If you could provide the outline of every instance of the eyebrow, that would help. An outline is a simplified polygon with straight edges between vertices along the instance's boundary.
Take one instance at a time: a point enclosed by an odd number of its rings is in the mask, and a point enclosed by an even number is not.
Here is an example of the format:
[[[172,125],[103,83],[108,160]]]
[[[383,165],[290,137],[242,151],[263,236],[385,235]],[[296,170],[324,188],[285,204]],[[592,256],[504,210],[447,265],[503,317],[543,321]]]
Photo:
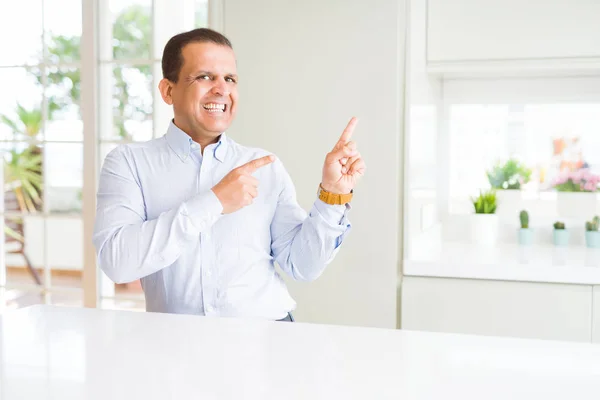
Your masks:
[[[202,74],[209,75],[216,75],[213,72],[204,70],[199,70],[201,71],[197,71],[192,74],[193,76],[204,75]],[[233,73],[228,73],[223,76],[237,78],[239,76]]]

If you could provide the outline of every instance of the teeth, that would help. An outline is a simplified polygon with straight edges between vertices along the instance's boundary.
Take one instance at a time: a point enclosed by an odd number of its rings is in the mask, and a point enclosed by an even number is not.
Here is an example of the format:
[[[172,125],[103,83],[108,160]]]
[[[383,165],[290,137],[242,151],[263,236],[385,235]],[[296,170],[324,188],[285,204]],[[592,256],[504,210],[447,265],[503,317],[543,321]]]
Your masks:
[[[203,107],[207,110],[216,111],[214,112],[219,111],[223,112],[225,108],[225,105],[223,104],[209,103],[210,104],[205,104]]]

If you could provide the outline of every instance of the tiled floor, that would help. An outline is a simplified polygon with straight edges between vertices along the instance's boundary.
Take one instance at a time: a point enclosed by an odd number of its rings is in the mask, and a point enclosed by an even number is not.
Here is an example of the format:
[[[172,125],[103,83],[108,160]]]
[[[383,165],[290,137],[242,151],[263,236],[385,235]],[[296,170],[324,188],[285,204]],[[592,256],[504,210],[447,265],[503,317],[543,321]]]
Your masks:
[[[41,288],[35,286],[35,281],[26,269],[14,269],[8,268],[7,273],[7,289],[0,293],[0,306],[5,306],[6,309],[13,309],[38,304],[48,304],[75,307],[83,307],[83,294],[81,276],[61,273],[53,273],[51,277],[51,286],[58,289],[46,294],[41,293]],[[145,305],[143,299],[143,293],[139,284],[115,285],[115,299],[103,299],[98,307],[109,309],[120,309],[140,311],[145,311]],[[31,287],[22,288],[23,284]],[[127,299],[119,298],[127,295]],[[139,298],[139,300],[133,300],[129,298]],[[43,275],[41,271],[40,276],[43,280]]]

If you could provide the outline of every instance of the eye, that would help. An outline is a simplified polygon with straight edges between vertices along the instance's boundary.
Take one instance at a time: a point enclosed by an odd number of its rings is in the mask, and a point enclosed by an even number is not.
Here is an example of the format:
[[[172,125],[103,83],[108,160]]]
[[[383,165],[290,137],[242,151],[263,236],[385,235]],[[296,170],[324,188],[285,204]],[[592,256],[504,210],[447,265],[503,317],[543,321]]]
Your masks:
[[[225,78],[226,82],[232,83],[236,83],[236,80],[232,77],[227,77]]]
[[[200,75],[195,79],[200,80],[210,80],[211,78],[210,76],[206,75]]]

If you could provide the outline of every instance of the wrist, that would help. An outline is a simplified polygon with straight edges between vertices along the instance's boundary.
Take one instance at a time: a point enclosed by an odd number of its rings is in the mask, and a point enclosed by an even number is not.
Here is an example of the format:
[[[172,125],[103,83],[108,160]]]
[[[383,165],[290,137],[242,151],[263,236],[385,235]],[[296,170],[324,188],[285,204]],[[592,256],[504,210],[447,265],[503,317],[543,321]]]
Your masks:
[[[320,185],[321,188],[326,191],[333,194],[350,194],[352,191],[345,188],[341,188],[337,187],[334,185],[330,185],[322,182]]]
[[[318,190],[318,198],[322,201],[327,204],[334,205],[341,205],[349,203],[352,199],[353,195],[353,191],[348,192],[344,189],[338,189],[332,184],[331,191],[326,188],[321,184]],[[338,192],[335,191],[338,190]]]

